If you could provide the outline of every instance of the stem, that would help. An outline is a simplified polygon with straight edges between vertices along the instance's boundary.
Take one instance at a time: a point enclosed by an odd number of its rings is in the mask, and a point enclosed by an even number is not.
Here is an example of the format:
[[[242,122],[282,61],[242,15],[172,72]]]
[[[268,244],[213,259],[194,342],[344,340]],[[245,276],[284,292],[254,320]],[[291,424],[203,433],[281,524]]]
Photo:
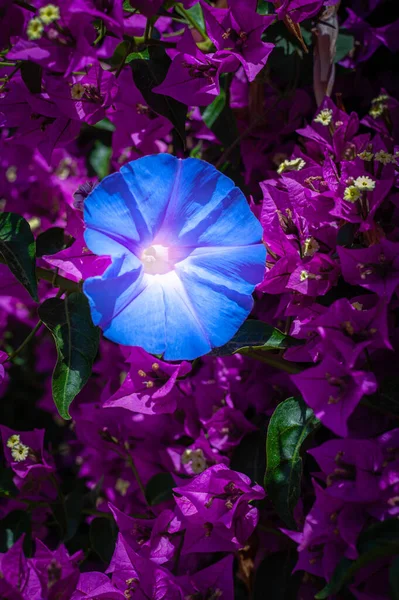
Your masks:
[[[252,351],[248,351],[242,354],[244,355],[269,365],[282,371],[292,374],[296,374],[302,372],[304,369],[300,367],[295,363],[288,361],[284,359],[280,356],[266,352]]]
[[[17,66],[17,63],[8,61],[0,61],[0,67],[13,67]]]
[[[23,0],[14,0],[14,4],[15,4],[31,12],[36,13],[36,8]]]
[[[134,39],[133,37],[130,41],[122,61],[117,70],[115,73],[115,78],[118,78],[125,64],[126,59],[128,56],[133,50],[136,44]]]
[[[10,361],[14,359],[25,347],[31,340],[39,330],[43,324],[40,320],[31,331],[29,334],[17,349],[10,354],[7,359],[7,361]]]
[[[148,502],[145,493],[145,489],[135,464],[133,458],[130,453],[127,456],[128,461],[131,468],[136,481],[144,499],[146,505],[148,505]]]
[[[43,267],[36,267],[36,274],[37,278],[43,280],[47,281],[51,283],[53,287],[62,289],[67,292],[81,292],[81,282],[78,283],[57,274],[57,272],[52,270],[41,268]]]
[[[188,23],[193,28],[197,30],[205,40],[209,39],[205,30],[201,28],[192,17],[190,13],[180,4],[178,4],[174,6],[174,7],[177,13],[184,17]]]

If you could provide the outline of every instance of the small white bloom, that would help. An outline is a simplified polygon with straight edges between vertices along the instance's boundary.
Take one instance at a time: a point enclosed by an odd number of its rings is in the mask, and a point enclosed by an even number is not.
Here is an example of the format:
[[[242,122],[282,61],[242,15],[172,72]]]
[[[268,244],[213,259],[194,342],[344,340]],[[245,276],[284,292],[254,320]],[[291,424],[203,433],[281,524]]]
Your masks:
[[[344,200],[354,203],[360,198],[360,190],[355,185],[351,185],[347,187],[346,187],[344,191]]]
[[[29,447],[21,443],[14,445],[11,450],[11,455],[15,462],[23,462],[28,457],[29,451]]]
[[[375,187],[376,184],[374,180],[367,176],[360,176],[354,181],[354,185],[360,190],[365,191],[372,191],[376,188]]]
[[[41,39],[44,28],[42,23],[40,19],[36,17],[35,17],[28,22],[27,31],[27,35],[30,40],[36,40]]]
[[[332,109],[324,109],[314,118],[314,122],[319,123],[325,126],[327,126],[331,123],[332,119]]]
[[[10,436],[7,441],[7,446],[8,448],[12,448],[18,444],[20,443],[20,435],[18,434],[14,434]]]
[[[287,171],[298,171],[304,168],[306,164],[304,160],[300,158],[296,158],[296,159],[289,160],[285,160],[281,162],[278,168],[277,173],[280,174]]]
[[[42,22],[46,25],[51,23],[60,19],[60,12],[59,7],[52,4],[49,4],[39,9],[39,16]]]

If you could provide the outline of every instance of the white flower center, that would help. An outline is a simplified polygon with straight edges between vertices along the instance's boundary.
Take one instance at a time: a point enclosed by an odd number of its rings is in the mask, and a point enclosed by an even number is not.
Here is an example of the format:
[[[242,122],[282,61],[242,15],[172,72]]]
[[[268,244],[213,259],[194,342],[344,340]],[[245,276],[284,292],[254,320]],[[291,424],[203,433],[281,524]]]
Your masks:
[[[169,261],[169,249],[163,245],[154,244],[143,251],[141,258],[145,272],[153,275],[158,274],[163,274],[168,272],[174,267]]]

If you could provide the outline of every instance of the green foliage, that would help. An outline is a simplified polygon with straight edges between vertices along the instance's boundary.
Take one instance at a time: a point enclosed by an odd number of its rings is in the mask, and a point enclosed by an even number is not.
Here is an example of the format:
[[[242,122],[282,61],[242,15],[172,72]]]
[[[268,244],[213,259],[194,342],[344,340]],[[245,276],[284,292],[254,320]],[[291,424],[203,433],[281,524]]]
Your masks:
[[[89,157],[89,162],[91,166],[100,180],[102,179],[110,173],[110,161],[112,153],[112,148],[104,144],[100,141],[96,140],[94,147]]]
[[[147,484],[145,491],[147,501],[150,506],[154,506],[166,501],[171,500],[173,496],[172,490],[176,485],[174,480],[170,473],[159,473],[152,477]]]
[[[117,533],[115,523],[113,520],[106,518],[100,517],[93,520],[90,525],[90,541],[92,550],[98,555],[105,564],[109,565],[115,548]]]
[[[220,94],[209,106],[201,110],[202,116],[205,123],[217,137],[222,145],[222,151],[234,144],[239,136],[236,120],[230,106],[230,96],[229,91],[231,79],[230,75],[222,75],[221,82]],[[229,154],[229,162],[237,166],[241,159],[239,143]]]
[[[270,420],[267,434],[266,449],[266,458],[267,464],[264,485],[269,497],[273,503],[280,518],[291,528],[296,528],[293,512],[300,496],[303,467],[300,451],[303,443],[309,434],[319,426],[319,422],[314,415],[312,410],[299,398],[288,398],[277,407]]]
[[[14,474],[11,468],[0,467],[0,497],[12,497],[17,495],[18,490],[13,481]]]
[[[32,548],[32,530],[31,515],[28,511],[20,510],[13,510],[1,519],[0,528],[0,552],[5,552],[10,549],[19,538],[24,534],[24,542],[23,547],[26,555],[30,556]]]
[[[206,107],[202,114],[203,120],[207,127],[212,130],[212,128],[226,106],[226,92],[221,88],[220,93],[210,105]]]
[[[283,333],[277,329],[260,321],[250,319],[243,324],[233,338],[226,344],[213,350],[209,355],[216,356],[225,356],[237,353],[244,354],[250,354],[254,351],[259,351],[282,350],[294,345],[298,345],[298,341]]]
[[[399,555],[393,559],[390,569],[389,575],[389,579],[391,591],[391,600],[399,600]]]
[[[336,48],[336,53],[334,61],[337,62],[341,61],[344,57],[348,55],[349,53],[354,47],[355,38],[352,35],[340,32],[337,39]]]
[[[273,14],[274,12],[274,7],[273,3],[267,0],[258,0],[257,6],[257,10],[258,14],[263,15]]]
[[[47,328],[51,331],[56,345],[58,357],[52,379],[52,385],[53,399],[62,418],[69,419],[69,408],[70,404],[86,383],[90,376],[94,359],[97,353],[99,341],[99,329],[93,325],[88,302],[85,296],[80,293],[72,293],[64,300],[57,298],[47,299],[39,308],[39,316]]]
[[[234,450],[231,458],[230,469],[246,474],[253,481],[262,486],[265,469],[265,455],[264,451],[266,435],[265,427],[249,434],[245,436]]]
[[[266,597],[272,600],[297,600],[301,576],[299,572],[292,574],[292,572],[297,560],[297,554],[290,549],[284,552],[279,552],[269,555],[262,561],[257,570],[256,575],[253,594],[253,600],[265,600]]]
[[[11,271],[27,290],[34,300],[38,302],[36,272],[36,250],[35,241],[28,222],[21,216],[16,213],[5,212],[0,215],[0,254]]]
[[[23,61],[20,67],[20,71],[22,79],[30,92],[34,94],[41,93],[42,81],[42,67],[34,62],[28,61]]]
[[[130,62],[134,81],[150,108],[158,114],[165,117],[172,123],[184,146],[186,138],[185,129],[185,124],[187,113],[187,106],[184,104],[172,98],[153,92],[153,88],[161,84],[166,77],[171,61],[164,48],[160,46],[151,46],[149,50],[149,59],[135,59]]]
[[[336,568],[329,583],[314,597],[318,600],[324,600],[339,593],[344,586],[350,583],[357,572],[378,560],[399,555],[399,523],[398,519],[393,518],[385,521],[374,524],[361,533],[358,539],[357,548],[359,556],[356,560],[351,560],[347,558],[343,558]],[[390,578],[391,588],[395,591],[395,580],[392,576],[391,570]]]
[[[70,239],[66,238],[64,229],[59,227],[51,227],[37,236],[36,243],[36,254],[38,258],[47,255],[53,255],[63,250],[68,247]]]

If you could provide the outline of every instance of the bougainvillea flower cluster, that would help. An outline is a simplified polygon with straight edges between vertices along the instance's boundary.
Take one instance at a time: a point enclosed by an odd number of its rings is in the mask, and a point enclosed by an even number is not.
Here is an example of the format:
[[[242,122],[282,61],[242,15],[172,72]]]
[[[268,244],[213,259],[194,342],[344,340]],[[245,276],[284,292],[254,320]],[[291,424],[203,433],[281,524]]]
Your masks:
[[[5,600],[195,600],[322,599],[390,600],[398,597],[399,513],[399,403],[397,366],[399,349],[399,89],[397,77],[399,19],[388,0],[0,0],[0,597]]]

